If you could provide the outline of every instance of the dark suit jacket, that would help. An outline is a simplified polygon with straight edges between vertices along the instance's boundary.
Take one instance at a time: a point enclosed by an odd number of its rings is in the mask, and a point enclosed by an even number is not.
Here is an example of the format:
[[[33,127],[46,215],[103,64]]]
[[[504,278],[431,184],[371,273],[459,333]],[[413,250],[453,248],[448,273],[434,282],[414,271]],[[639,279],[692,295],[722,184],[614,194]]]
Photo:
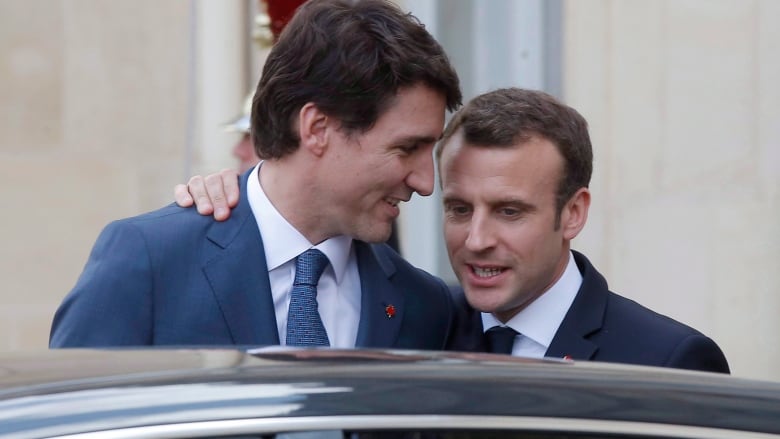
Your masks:
[[[173,205],[139,216],[114,222],[107,226],[98,238],[82,274],[55,314],[50,337],[50,347],[160,345],[276,345],[279,340],[262,240],[246,196],[247,172],[241,179],[241,201],[226,222],[217,222],[190,209],[184,209]],[[387,246],[355,242],[362,293],[361,312],[356,345],[360,347],[385,347],[417,349],[443,349],[453,344],[455,309],[447,287],[441,280],[413,267]],[[391,319],[386,314],[387,305],[393,305],[397,312]]]
[[[591,264],[585,256],[577,252],[573,252],[578,267],[583,276],[582,285],[545,355],[552,357],[570,356],[574,359],[636,364],[729,373],[729,366],[723,353],[715,342],[698,331],[670,318],[652,311],[630,300],[609,291],[606,280]]]
[[[545,356],[558,358],[569,357],[574,360],[584,360],[645,365],[729,373],[729,368],[726,358],[715,342],[696,330],[670,318],[652,311],[633,301],[609,291],[606,280],[581,253],[574,251],[574,258],[583,277],[583,282],[571,306],[556,333]],[[473,318],[478,318],[481,326],[481,317],[476,312]]]

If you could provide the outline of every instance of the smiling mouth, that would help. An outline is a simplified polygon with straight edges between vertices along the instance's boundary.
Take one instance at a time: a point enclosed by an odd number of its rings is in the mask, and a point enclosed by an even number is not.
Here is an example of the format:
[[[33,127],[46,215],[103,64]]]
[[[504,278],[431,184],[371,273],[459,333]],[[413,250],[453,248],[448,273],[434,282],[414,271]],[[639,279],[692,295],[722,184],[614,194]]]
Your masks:
[[[506,270],[502,268],[490,267],[486,267],[486,268],[474,266],[475,265],[469,265],[473,273],[479,278],[485,279],[497,276]]]
[[[393,198],[385,198],[384,201],[394,207],[396,207],[404,200]]]

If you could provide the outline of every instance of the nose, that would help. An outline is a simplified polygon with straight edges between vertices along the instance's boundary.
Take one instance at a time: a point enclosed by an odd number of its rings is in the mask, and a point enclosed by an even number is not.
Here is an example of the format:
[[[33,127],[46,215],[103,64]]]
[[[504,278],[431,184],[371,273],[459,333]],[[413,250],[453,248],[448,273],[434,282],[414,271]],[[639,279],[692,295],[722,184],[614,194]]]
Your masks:
[[[484,214],[475,211],[471,218],[469,225],[468,234],[466,238],[465,247],[470,251],[475,252],[482,252],[495,246],[495,236],[489,222],[488,217]]]
[[[409,187],[422,196],[428,196],[433,193],[434,183],[434,169],[432,149],[419,155],[414,162],[412,169],[406,179],[406,183]]]

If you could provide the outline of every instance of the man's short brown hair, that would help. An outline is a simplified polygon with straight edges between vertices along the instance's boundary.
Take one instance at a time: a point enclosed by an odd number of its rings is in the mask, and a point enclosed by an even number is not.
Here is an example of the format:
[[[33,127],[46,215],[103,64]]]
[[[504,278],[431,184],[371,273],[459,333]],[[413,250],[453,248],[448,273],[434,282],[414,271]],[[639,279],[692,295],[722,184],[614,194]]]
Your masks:
[[[265,63],[252,105],[251,128],[257,155],[265,159],[282,157],[296,150],[300,140],[293,124],[301,107],[310,101],[326,114],[336,118],[347,133],[369,130],[389,106],[400,88],[413,86],[421,83],[443,93],[448,110],[456,110],[462,99],[457,75],[442,48],[415,17],[402,11],[393,3],[383,0],[311,0],[298,9],[295,16],[283,31]]]
[[[470,101],[454,115],[445,130],[436,153],[439,160],[446,144],[457,132],[462,132],[464,141],[473,146],[488,147],[512,147],[528,140],[533,136],[539,136],[553,143],[563,157],[564,167],[556,194],[556,230],[559,225],[561,211],[568,200],[581,188],[589,186],[592,173],[593,153],[586,120],[574,109],[562,103],[554,97],[544,92],[517,88],[504,88],[480,95]]]

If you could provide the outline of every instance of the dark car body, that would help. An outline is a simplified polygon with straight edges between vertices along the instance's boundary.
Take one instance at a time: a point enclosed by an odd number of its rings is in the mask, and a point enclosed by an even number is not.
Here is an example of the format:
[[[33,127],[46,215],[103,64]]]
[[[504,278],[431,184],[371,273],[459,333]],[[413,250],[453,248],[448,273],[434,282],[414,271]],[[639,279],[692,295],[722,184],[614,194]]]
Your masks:
[[[0,356],[0,437],[32,438],[65,436],[80,437],[269,437],[282,432],[284,437],[304,436],[357,438],[392,437],[513,437],[546,438],[646,437],[703,438],[780,437],[780,383],[750,380],[715,374],[635,366],[547,360],[529,360],[497,355],[369,350],[305,350],[271,349],[248,353],[238,350],[68,350]]]

